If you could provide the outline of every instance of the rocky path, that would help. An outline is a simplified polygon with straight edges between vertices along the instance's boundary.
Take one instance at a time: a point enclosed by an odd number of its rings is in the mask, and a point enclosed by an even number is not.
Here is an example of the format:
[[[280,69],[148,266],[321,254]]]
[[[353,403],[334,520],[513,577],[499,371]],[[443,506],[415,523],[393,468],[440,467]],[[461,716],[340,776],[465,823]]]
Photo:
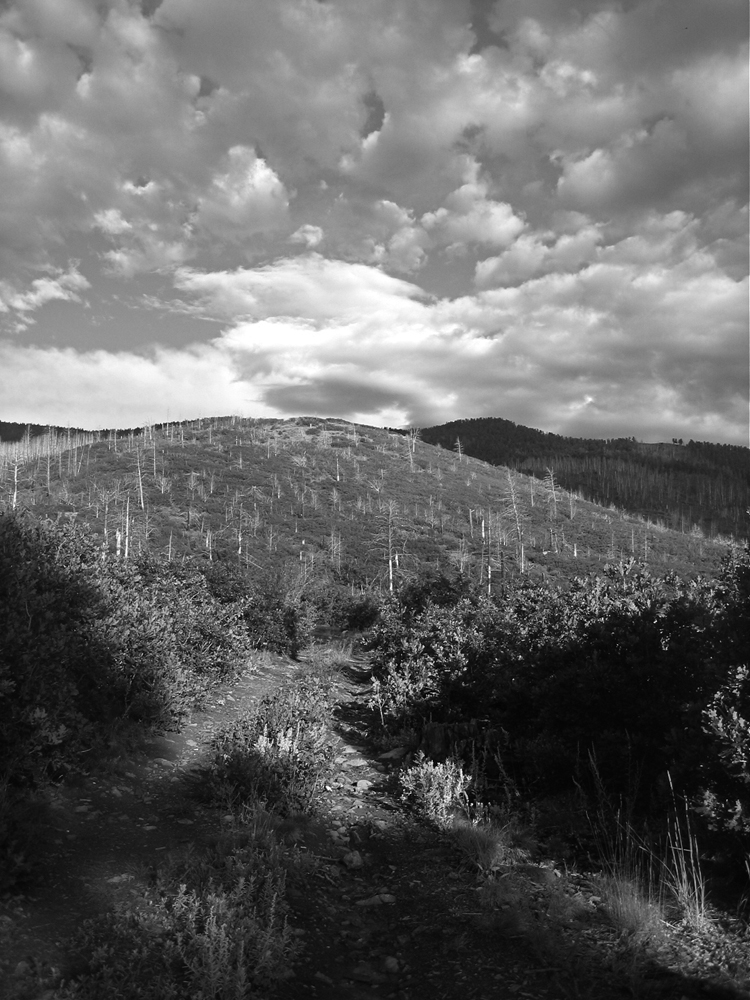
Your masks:
[[[544,967],[521,941],[511,920],[500,931],[480,902],[476,877],[446,838],[407,818],[397,797],[395,774],[404,752],[398,749],[379,755],[368,746],[365,704],[371,682],[366,659],[354,656],[338,689],[335,772],[320,800],[320,821],[308,836],[319,843],[320,832],[326,835],[326,861],[307,890],[291,889],[292,920],[304,943],[302,957],[295,967],[295,976],[278,991],[283,1000],[305,996],[347,1000],[380,996],[412,1000],[505,1000],[509,998],[559,998],[565,996],[552,981],[554,970]]]
[[[584,880],[540,861],[483,881],[450,838],[410,819],[399,799],[396,775],[407,748],[381,753],[370,741],[366,702],[371,681],[365,657],[345,656],[336,690],[337,706],[333,731],[335,767],[319,798],[314,818],[294,834],[299,849],[313,860],[304,877],[289,883],[290,922],[301,948],[288,978],[273,990],[273,1000],[360,1000],[379,996],[405,1000],[563,1000],[577,998],[609,1000],[635,995],[625,968],[620,978],[596,964],[596,949],[616,942]],[[54,983],[75,973],[75,958],[66,946],[69,935],[82,920],[126,902],[146,870],[188,845],[199,851],[221,830],[222,810],[196,800],[195,784],[209,756],[210,737],[265,693],[293,677],[298,666],[282,659],[267,659],[223,690],[180,731],[153,737],[104,765],[96,766],[75,786],[59,786],[40,799],[32,853],[33,889],[0,899],[0,1000],[55,1000]],[[673,985],[659,997],[705,996]],[[580,952],[589,935],[597,946]]]

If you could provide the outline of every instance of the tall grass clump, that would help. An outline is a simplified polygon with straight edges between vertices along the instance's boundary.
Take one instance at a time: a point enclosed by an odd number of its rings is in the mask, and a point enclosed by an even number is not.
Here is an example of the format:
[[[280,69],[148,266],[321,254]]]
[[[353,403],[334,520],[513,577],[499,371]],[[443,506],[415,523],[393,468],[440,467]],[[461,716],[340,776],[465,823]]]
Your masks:
[[[693,828],[687,803],[684,807],[684,816],[678,812],[675,797],[675,811],[670,820],[666,848],[666,856],[662,863],[663,880],[685,923],[695,931],[705,931],[710,924],[707,896],[707,884],[701,868],[697,837]]]
[[[595,757],[591,755],[589,761],[596,797],[596,811],[588,816],[602,869],[596,880],[604,911],[612,923],[635,949],[662,944],[666,934],[664,885],[661,876],[663,868],[651,847],[647,831],[638,834],[634,823],[632,801],[615,805],[607,794]]]

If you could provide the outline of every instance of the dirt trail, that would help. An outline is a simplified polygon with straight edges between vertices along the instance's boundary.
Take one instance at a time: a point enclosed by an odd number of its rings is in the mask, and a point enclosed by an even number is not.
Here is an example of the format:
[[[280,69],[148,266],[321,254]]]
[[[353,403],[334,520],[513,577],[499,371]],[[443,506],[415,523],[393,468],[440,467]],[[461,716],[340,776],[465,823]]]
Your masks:
[[[517,997],[539,1000],[565,997],[550,981],[550,974],[522,944],[511,921],[500,933],[478,904],[476,878],[445,838],[408,819],[394,795],[393,769],[398,766],[398,756],[383,760],[368,747],[365,702],[371,682],[366,659],[354,656],[338,689],[336,774],[321,796],[320,809],[328,842],[329,863],[314,878],[314,891],[291,892],[292,922],[302,934],[304,950],[293,979],[279,988],[278,997],[293,1000],[303,996],[348,1000],[385,996],[408,1000],[506,1000]]]
[[[335,769],[320,797],[318,813],[299,840],[298,847],[317,859],[310,875],[289,885],[290,922],[302,946],[291,976],[272,992],[280,1000],[316,997],[325,1000],[359,1000],[380,996],[409,1000],[561,1000],[568,997],[632,997],[625,983],[612,982],[612,975],[586,962],[587,983],[576,984],[569,962],[553,962],[519,918],[512,891],[490,899],[472,867],[447,838],[410,820],[397,799],[395,776],[399,754],[383,757],[369,742],[366,703],[370,680],[366,658],[354,655],[344,667],[336,692],[338,705],[333,733]],[[199,849],[220,830],[222,809],[200,804],[194,793],[195,781],[209,755],[209,737],[269,690],[294,676],[296,664],[278,658],[221,690],[181,731],[153,737],[136,750],[92,773],[76,787],[54,788],[47,797],[33,859],[40,884],[27,894],[0,901],[0,1000],[53,1000],[54,972],[75,972],[65,948],[68,936],[82,920],[128,899],[131,883],[168,853],[192,843]],[[522,885],[526,913],[544,913],[551,897],[544,881],[562,877],[559,872],[539,866]],[[571,881],[565,889],[585,918],[570,921],[570,949],[596,918],[593,905]]]
[[[219,808],[197,803],[190,786],[208,756],[210,735],[274,687],[293,676],[297,666],[287,659],[266,657],[232,683],[212,693],[204,709],[195,713],[180,731],[148,736],[117,758],[90,765],[89,774],[72,785],[54,786],[34,803],[33,840],[28,846],[33,879],[27,892],[8,894],[0,900],[0,999],[40,995],[32,986],[33,981],[53,981],[57,973],[70,971],[67,938],[82,921],[108,909],[128,895],[128,883],[167,852],[215,835],[219,824]]]

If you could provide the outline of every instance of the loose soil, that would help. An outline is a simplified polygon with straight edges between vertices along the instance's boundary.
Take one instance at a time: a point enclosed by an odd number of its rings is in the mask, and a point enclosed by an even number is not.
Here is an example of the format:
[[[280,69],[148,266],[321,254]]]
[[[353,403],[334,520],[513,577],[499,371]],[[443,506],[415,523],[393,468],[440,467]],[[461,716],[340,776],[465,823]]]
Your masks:
[[[491,883],[481,877],[449,837],[416,822],[403,810],[394,776],[401,762],[371,744],[366,703],[370,680],[366,657],[353,655],[340,675],[334,726],[335,770],[321,794],[315,817],[302,828],[286,832],[317,860],[304,880],[289,886],[290,922],[301,944],[300,955],[286,979],[271,992],[279,1000],[310,998],[353,1000],[380,996],[409,1000],[483,1000],[650,997],[665,1000],[699,997],[740,997],[741,993],[655,965],[636,980],[628,953],[599,909],[593,885],[585,878],[538,859],[498,872]],[[153,734],[109,760],[93,764],[76,785],[58,785],[38,797],[31,854],[34,884],[24,893],[7,894],[0,902],[0,1000],[53,1000],[55,984],[77,972],[67,940],[80,922],[127,901],[139,879],[169,854],[191,845],[198,851],[217,837],[226,811],[195,796],[209,758],[211,736],[271,689],[293,677],[299,665],[285,659],[268,657],[221,690],[177,732]]]

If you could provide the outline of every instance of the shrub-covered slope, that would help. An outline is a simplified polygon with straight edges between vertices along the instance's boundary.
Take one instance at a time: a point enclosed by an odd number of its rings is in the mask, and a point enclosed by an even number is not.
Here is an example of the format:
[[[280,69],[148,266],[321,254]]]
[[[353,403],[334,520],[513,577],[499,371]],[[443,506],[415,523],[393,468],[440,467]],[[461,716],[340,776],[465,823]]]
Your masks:
[[[556,471],[541,481],[387,431],[316,419],[260,421],[225,418],[118,433],[47,435],[3,446],[0,464],[0,497],[7,508],[28,508],[36,517],[71,520],[88,525],[109,555],[123,557],[160,551],[173,560],[187,555],[211,562],[224,561],[305,580],[324,572],[349,585],[391,587],[426,567],[451,566],[488,590],[521,571],[535,579],[565,578],[632,556],[661,570],[673,569],[684,575],[716,572],[725,546],[694,532],[668,531],[661,525],[586,501],[561,487]]]

